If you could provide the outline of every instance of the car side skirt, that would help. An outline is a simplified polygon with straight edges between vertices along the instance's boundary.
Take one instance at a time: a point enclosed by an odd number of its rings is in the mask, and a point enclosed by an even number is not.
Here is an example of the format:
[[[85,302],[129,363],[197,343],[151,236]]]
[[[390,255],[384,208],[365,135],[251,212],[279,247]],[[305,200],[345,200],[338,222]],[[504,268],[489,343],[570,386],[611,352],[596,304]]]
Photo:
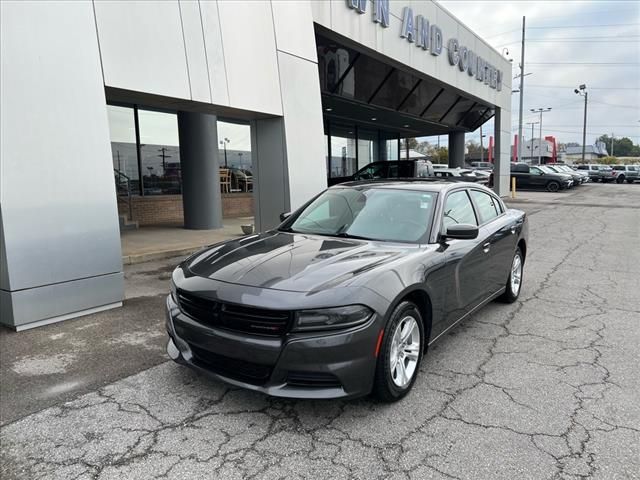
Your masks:
[[[496,292],[492,294],[473,308],[458,319],[449,326],[437,336],[428,343],[429,347],[433,344],[461,322],[468,317],[480,309],[493,300],[501,295],[506,291],[506,287],[502,287]]]

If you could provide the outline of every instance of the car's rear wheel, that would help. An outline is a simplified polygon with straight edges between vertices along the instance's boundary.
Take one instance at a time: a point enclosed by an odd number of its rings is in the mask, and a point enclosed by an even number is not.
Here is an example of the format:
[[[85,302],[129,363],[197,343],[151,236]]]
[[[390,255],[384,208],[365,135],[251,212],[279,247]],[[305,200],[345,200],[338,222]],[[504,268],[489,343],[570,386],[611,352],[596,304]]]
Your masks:
[[[627,179],[627,181],[626,179],[627,183],[631,184],[634,183],[634,179]]]
[[[556,192],[560,189],[560,185],[558,182],[554,181],[551,181],[547,183],[546,187],[548,191],[552,192]]]
[[[405,396],[411,389],[416,379],[422,358],[425,341],[424,327],[421,314],[415,304],[404,300],[394,310],[384,331],[382,342],[377,361],[373,393],[379,400],[386,402],[394,402]]]
[[[512,303],[516,301],[520,294],[523,276],[524,258],[521,249],[517,248],[513,258],[504,294],[500,298],[500,300],[506,303]]]

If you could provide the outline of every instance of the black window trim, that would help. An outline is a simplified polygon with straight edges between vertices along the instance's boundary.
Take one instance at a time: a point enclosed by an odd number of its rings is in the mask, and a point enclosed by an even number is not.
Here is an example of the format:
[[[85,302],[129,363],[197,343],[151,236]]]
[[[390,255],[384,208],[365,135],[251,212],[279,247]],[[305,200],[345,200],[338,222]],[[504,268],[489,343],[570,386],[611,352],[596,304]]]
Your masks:
[[[456,193],[461,192],[465,192],[471,204],[472,208],[476,221],[476,226],[480,227],[479,222],[478,214],[475,208],[474,203],[469,192],[469,188],[465,187],[461,187],[447,191],[439,207],[439,211],[434,214],[434,232],[435,230],[435,221],[436,215],[438,218],[438,223],[437,234],[435,238],[435,243],[437,243],[443,233],[443,229],[444,215],[444,207],[449,196]]]
[[[471,199],[473,206],[476,211],[476,218],[480,219],[481,217],[479,208],[472,195],[471,196],[471,191],[477,191],[488,195],[493,198],[494,202],[499,201],[497,202],[500,207],[501,213],[489,220],[483,223],[478,225],[480,228],[485,226],[493,222],[506,214],[506,209],[502,205],[497,196],[490,192],[477,188],[468,188],[469,196]]]

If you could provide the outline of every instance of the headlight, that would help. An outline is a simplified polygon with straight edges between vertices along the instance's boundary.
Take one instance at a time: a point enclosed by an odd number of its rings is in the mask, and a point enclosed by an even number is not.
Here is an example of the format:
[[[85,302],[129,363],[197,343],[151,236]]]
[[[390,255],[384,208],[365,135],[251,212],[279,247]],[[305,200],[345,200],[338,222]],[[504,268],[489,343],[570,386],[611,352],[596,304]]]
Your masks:
[[[312,310],[307,310],[296,312],[295,317],[294,331],[331,330],[353,327],[365,323],[372,315],[372,310],[365,306],[361,305],[351,305],[349,306]]]

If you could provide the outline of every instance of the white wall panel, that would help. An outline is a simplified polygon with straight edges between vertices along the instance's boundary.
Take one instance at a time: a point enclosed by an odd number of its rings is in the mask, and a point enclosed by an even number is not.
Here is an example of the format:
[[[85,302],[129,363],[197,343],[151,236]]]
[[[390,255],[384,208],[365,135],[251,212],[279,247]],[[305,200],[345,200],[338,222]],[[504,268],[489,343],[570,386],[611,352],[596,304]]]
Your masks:
[[[317,62],[317,55],[310,0],[272,0],[272,9],[277,49],[306,59],[312,61]]]
[[[0,86],[0,143],[2,230],[4,244],[1,268],[6,270],[3,291],[30,290],[33,301],[48,301],[36,291],[52,285],[100,277],[108,281],[110,293],[97,291],[94,298],[96,306],[120,300],[112,295],[122,290],[121,253],[115,191],[105,99],[92,5],[89,1],[70,2],[0,2],[0,55],[2,59]],[[67,295],[56,300],[69,312],[83,308],[80,296]],[[19,320],[32,321],[27,312]],[[2,318],[5,323],[17,320]]]
[[[286,154],[289,177],[290,206],[293,211],[327,186],[327,178],[322,110],[317,64],[293,56],[282,52],[278,52],[278,61],[280,72],[284,114]]]
[[[194,100],[207,103],[211,102],[211,96],[203,31],[199,4],[198,0],[179,0],[186,54],[187,58],[189,80],[191,88],[191,98]]]
[[[184,40],[178,0],[139,0],[133,1],[101,0],[94,3],[105,82],[108,86],[184,99],[191,99]]]
[[[242,2],[230,0],[226,1],[220,0],[218,4],[229,94],[231,107],[278,115],[282,115],[282,107],[279,84],[275,39],[270,2]]]
[[[200,4],[201,16],[204,34],[207,63],[209,74],[212,102],[213,104],[227,106],[229,105],[229,95],[221,28],[217,1],[202,1]]]

